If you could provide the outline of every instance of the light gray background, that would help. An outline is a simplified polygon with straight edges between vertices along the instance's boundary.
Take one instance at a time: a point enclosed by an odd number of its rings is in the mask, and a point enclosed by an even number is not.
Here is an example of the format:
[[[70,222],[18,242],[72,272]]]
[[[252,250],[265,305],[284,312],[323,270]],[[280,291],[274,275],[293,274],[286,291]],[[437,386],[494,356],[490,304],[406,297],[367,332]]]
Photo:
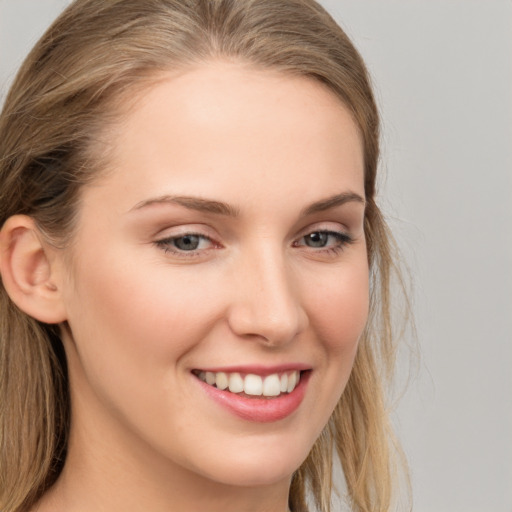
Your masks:
[[[366,60],[373,75],[384,122],[383,203],[412,272],[415,286],[414,301],[421,355],[420,368],[398,408],[396,423],[411,465],[415,512],[512,512],[512,87],[512,0],[322,0],[353,39]],[[0,102],[24,55],[54,17],[67,4],[67,0],[0,0]]]

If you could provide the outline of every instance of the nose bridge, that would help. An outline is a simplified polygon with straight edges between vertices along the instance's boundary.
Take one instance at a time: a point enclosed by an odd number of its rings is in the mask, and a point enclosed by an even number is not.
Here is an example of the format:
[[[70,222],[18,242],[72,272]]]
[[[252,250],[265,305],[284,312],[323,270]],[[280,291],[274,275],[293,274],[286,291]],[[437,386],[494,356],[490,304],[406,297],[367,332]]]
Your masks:
[[[231,309],[230,320],[232,329],[239,335],[249,335],[259,337],[269,344],[276,345],[288,342],[306,327],[307,319],[301,303],[298,284],[294,279],[293,273],[286,261],[283,249],[268,245],[264,247],[260,245],[259,250],[249,252],[242,260],[237,276],[237,293]]]

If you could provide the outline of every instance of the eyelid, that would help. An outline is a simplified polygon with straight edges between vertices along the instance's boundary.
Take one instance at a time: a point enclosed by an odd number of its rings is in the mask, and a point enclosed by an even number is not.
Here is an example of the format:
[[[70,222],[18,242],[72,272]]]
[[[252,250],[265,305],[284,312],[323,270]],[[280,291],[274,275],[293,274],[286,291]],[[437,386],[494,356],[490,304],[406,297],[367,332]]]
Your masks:
[[[326,235],[332,236],[338,239],[343,243],[349,243],[354,241],[354,237],[347,232],[346,231],[329,229],[314,229],[310,230],[298,237],[296,241],[301,240],[305,238],[310,235],[317,233],[328,234]]]
[[[352,230],[348,226],[336,221],[330,221],[325,222],[320,221],[320,222],[313,223],[300,230],[298,238],[300,238],[312,233],[318,232],[322,232],[337,233],[348,236],[351,236]]]
[[[192,258],[196,258],[204,256],[211,250],[220,248],[223,246],[212,236],[204,231],[211,231],[207,229],[197,229],[197,226],[178,226],[174,229],[164,230],[165,235],[157,236],[153,243],[156,246],[167,254],[181,259]],[[188,250],[184,250],[173,246],[173,242],[181,238],[187,237],[187,236],[200,238],[209,242],[209,246],[205,248],[200,248]]]
[[[208,227],[200,224],[194,224],[190,225],[180,225],[162,230],[163,235],[155,237],[153,244],[165,253],[180,259],[208,257],[213,249],[219,249],[224,246],[218,241],[219,237],[215,234],[212,236]],[[341,252],[356,239],[346,227],[337,222],[324,222],[322,223],[314,224],[302,229],[298,237],[293,240],[292,247],[304,249],[311,253],[319,254],[326,253],[333,255]],[[201,245],[204,245],[204,241],[207,241],[207,247],[202,247],[192,248],[188,250],[178,247],[174,243],[175,241],[186,236],[197,237],[202,240]],[[332,238],[323,246],[318,246],[310,245],[305,242],[306,237],[316,233],[320,233],[325,234]]]
[[[216,234],[213,229],[208,226],[210,225],[197,222],[192,222],[188,223],[186,222],[178,221],[176,222],[166,222],[162,224],[154,234],[154,238],[170,238],[177,237],[189,234],[193,234],[210,238],[214,238]]]
[[[307,251],[307,253],[312,255],[334,257],[342,253],[347,247],[355,242],[356,238],[347,229],[343,228],[337,222],[335,228],[332,224],[325,223],[310,226],[301,232],[300,236],[293,241],[293,247]],[[307,237],[316,233],[326,234],[336,240],[335,243],[328,243],[324,246],[320,246],[316,247],[312,245],[308,245],[305,241]]]

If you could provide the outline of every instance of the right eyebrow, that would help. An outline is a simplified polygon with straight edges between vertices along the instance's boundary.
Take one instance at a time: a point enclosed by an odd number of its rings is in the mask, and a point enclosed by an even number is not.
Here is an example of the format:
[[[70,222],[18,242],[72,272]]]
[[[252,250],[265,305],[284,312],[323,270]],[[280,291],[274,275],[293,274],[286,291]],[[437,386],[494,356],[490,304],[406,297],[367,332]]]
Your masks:
[[[340,206],[348,202],[357,202],[363,205],[367,204],[366,203],[365,199],[360,195],[353,192],[342,192],[344,193],[337,194],[318,201],[308,206],[301,211],[301,216],[306,216]]]
[[[231,217],[236,217],[240,215],[238,209],[226,203],[214,200],[191,196],[180,196],[164,195],[154,198],[148,199],[136,204],[130,211],[138,210],[155,205],[163,204],[178,205],[193,210],[219,215],[223,215]]]

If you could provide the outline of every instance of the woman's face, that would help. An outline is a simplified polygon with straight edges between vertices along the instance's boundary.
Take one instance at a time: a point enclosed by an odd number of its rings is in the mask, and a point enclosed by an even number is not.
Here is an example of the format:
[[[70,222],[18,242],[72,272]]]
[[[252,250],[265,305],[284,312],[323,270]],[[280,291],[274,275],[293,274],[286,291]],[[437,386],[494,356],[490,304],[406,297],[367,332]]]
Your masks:
[[[364,210],[363,153],[358,131],[348,111],[330,91],[311,80],[219,62],[164,79],[141,96],[120,124],[106,135],[113,148],[108,173],[83,190],[77,229],[62,287],[68,323],[63,336],[69,364],[73,411],[70,453],[82,453],[82,465],[108,460],[117,472],[143,468],[161,475],[188,475],[219,483],[250,487],[286,481],[307,455],[339,399],[349,376],[368,311],[368,265],[363,223]]]

